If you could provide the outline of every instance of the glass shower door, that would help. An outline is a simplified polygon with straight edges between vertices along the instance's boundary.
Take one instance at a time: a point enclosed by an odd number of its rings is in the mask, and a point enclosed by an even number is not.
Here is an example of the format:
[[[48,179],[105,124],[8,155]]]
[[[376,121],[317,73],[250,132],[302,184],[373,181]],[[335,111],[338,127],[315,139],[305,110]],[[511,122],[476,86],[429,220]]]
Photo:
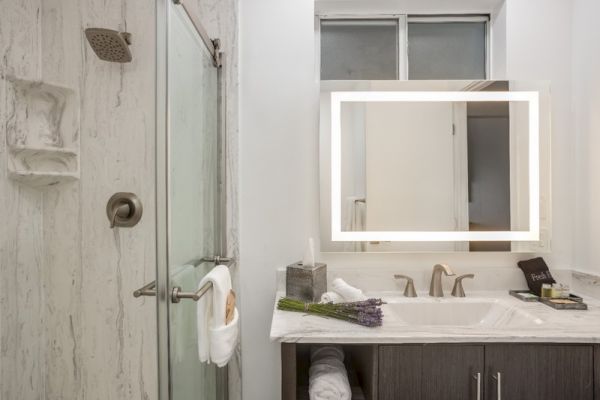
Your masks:
[[[167,249],[163,257],[158,256],[159,367],[161,400],[216,400],[221,398],[224,388],[218,383],[224,374],[213,364],[204,364],[199,362],[196,320],[196,302],[191,299],[184,299],[176,303],[172,301],[171,295],[174,287],[180,287],[183,292],[195,292],[201,279],[215,264],[201,260],[219,254],[219,198],[218,194],[219,74],[211,53],[183,5],[168,0],[164,7],[166,24],[165,65],[166,84],[164,88],[166,113],[164,123],[166,130],[163,165],[158,154],[158,168],[165,167],[164,184],[161,188],[161,171],[157,172],[158,246],[161,247],[161,195],[165,198],[164,243]],[[161,277],[161,258],[166,261],[166,274]],[[157,144],[160,153],[160,134]],[[160,83],[156,95],[160,96]],[[168,325],[162,330],[161,324]]]

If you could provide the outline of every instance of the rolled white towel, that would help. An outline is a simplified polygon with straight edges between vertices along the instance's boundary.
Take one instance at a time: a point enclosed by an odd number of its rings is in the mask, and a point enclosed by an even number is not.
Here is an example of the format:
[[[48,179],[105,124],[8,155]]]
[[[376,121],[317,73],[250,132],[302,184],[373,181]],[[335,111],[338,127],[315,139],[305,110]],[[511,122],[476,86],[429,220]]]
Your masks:
[[[334,291],[330,291],[322,294],[321,299],[321,303],[339,303],[344,302],[344,298],[341,295]]]
[[[352,394],[346,370],[342,361],[335,357],[326,357],[312,364],[309,370],[309,394],[311,400],[350,400]]]
[[[329,345],[324,346],[312,346],[311,349],[310,359],[312,364],[322,359],[331,357],[339,360],[343,362],[344,360],[344,352],[341,346]]]
[[[358,289],[348,284],[341,278],[337,278],[333,280],[332,285],[333,290],[343,297],[345,301],[351,302],[358,301],[366,300],[367,298],[360,289]]]

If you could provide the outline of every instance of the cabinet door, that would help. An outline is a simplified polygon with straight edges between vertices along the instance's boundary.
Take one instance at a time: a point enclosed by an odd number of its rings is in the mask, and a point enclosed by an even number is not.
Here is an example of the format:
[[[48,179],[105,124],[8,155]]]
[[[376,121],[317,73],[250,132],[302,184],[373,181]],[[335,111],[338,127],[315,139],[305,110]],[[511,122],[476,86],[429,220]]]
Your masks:
[[[379,346],[379,400],[417,400],[421,399],[422,345],[385,346]]]
[[[593,400],[593,347],[588,345],[573,345],[500,344],[485,346],[486,382],[486,400],[566,400],[571,399],[584,400]]]
[[[422,369],[422,400],[478,400],[478,392],[480,396],[479,399],[483,399],[484,359],[484,347],[480,345],[439,345],[427,345],[423,346]]]
[[[600,345],[596,345],[594,353],[595,353],[594,369],[595,373],[595,385],[594,383],[595,391],[595,400],[600,400]]]

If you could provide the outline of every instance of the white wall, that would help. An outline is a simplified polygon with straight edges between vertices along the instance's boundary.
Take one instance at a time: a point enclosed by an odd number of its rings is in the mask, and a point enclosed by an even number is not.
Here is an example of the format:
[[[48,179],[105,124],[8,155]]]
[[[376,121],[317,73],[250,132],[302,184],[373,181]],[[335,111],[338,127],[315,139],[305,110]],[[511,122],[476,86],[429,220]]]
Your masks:
[[[313,1],[255,0],[241,4],[240,103],[241,114],[240,125],[241,148],[240,237],[243,310],[242,314],[243,388],[245,400],[276,399],[279,395],[279,346],[268,339],[275,289],[275,270],[301,258],[306,238],[311,235],[318,239],[318,123],[313,41]],[[511,79],[552,80],[553,100],[553,216],[554,224],[552,252],[544,256],[553,268],[570,267],[573,253],[573,170],[574,154],[570,110],[571,86],[571,3],[563,0],[506,0],[507,42],[506,76]],[[386,267],[430,269],[434,263],[443,262],[469,269],[499,266],[514,266],[516,261],[527,256],[515,254],[322,254],[320,258],[333,269],[361,265],[367,268]]]
[[[576,197],[577,211],[576,228],[575,267],[596,274],[600,273],[600,247],[597,242],[600,237],[600,159],[598,155],[600,148],[600,29],[596,19],[600,13],[600,3],[596,0],[575,0],[574,4],[573,23],[573,100],[574,130],[570,131],[577,138],[576,155],[577,180]]]
[[[243,396],[245,400],[277,399],[280,393],[279,378],[278,346],[269,342],[269,330],[275,291],[275,269],[301,259],[307,236],[318,236],[318,142],[316,113],[318,94],[314,70],[314,5],[313,1],[253,0],[240,4],[240,235],[240,272],[242,292],[242,360]]]

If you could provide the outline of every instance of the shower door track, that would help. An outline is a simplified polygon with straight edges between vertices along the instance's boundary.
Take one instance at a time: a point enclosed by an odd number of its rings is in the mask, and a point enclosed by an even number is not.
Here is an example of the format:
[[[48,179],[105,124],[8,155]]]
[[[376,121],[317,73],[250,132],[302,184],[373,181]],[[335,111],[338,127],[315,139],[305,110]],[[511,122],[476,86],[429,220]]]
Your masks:
[[[200,21],[196,16],[186,5],[183,0],[172,0],[174,4],[180,5],[188,16],[193,25],[212,57],[213,61],[215,67],[219,68],[222,66],[220,52],[220,39],[211,39],[207,32]]]

